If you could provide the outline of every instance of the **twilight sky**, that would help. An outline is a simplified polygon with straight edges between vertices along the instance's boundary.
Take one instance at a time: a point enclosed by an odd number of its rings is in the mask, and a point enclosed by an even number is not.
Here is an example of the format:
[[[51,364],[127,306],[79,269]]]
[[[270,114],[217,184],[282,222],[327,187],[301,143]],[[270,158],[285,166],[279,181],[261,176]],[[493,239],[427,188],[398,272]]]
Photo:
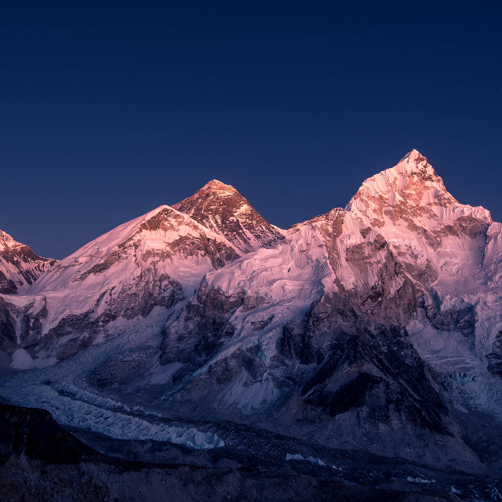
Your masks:
[[[502,221],[502,148],[502,6],[497,12],[493,2],[418,2],[258,1],[72,2],[18,1],[2,7],[0,18],[0,162],[1,173],[0,228],[42,255],[61,259],[97,236],[160,205],[177,203],[214,178],[236,187],[265,218],[282,228],[346,204],[365,178],[396,164],[413,147],[429,158],[450,191],[459,201],[488,208],[495,220]]]

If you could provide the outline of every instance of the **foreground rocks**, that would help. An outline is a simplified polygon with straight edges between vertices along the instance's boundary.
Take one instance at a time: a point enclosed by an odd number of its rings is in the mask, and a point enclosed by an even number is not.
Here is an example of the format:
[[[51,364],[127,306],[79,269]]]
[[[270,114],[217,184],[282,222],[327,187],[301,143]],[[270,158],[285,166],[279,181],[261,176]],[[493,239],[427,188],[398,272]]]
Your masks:
[[[490,494],[502,489],[495,481],[488,478],[466,476],[463,481],[454,474],[437,473],[434,481],[422,479],[423,473],[415,469],[415,477],[402,478],[409,466],[398,465],[376,468],[360,463],[344,476],[326,466],[318,469],[308,462],[293,461],[290,465],[278,465],[272,468],[241,465],[234,459],[200,453],[199,463],[214,462],[213,466],[195,465],[198,453],[168,444],[155,444],[151,441],[137,442],[116,441],[107,437],[95,438],[94,442],[102,448],[121,451],[123,457],[134,455],[149,459],[155,450],[166,459],[182,455],[191,464],[156,464],[113,457],[91,448],[58,425],[47,411],[0,404],[0,502],[26,501],[100,501],[104,502],[133,501],[298,501],[305,500],[328,501],[407,501],[477,500],[481,499],[459,497],[447,486],[453,479],[460,492],[463,484],[472,486],[474,490]],[[226,457],[232,457],[231,452],[226,451]],[[389,477],[388,472],[393,472],[396,477]],[[376,483],[369,481],[374,476]],[[359,477],[362,483],[354,482]]]

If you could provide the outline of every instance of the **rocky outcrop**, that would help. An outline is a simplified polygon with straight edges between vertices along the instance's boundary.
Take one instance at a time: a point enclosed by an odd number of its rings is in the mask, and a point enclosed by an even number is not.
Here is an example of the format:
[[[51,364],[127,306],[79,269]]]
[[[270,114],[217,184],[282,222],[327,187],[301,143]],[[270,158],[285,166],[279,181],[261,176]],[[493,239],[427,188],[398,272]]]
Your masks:
[[[354,412],[359,415],[359,422],[367,429],[408,429],[412,431],[419,428],[443,435],[450,435],[448,411],[424,363],[411,343],[405,329],[376,324],[368,317],[359,315],[354,311],[350,312],[354,322],[347,323],[347,315],[339,316],[346,306],[335,298],[327,298],[313,306],[307,317],[307,322],[299,326],[285,326],[284,334],[278,341],[279,352],[290,361],[299,360],[304,364],[317,364],[315,369],[300,389],[304,404],[304,416],[309,420],[319,420],[323,414],[335,417],[345,413]]]
[[[237,248],[241,254],[245,254],[261,248],[273,248],[284,239],[283,232],[265,220],[236,189],[216,180],[212,180],[192,196],[173,206],[177,210],[190,216],[196,221],[207,228],[223,236]]]

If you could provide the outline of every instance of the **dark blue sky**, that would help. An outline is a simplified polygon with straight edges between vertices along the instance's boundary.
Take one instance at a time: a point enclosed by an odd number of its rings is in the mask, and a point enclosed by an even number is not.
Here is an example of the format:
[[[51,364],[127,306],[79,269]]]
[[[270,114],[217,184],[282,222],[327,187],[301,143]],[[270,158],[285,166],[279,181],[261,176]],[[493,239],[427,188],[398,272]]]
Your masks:
[[[177,203],[214,178],[233,185],[272,223],[284,227],[346,204],[364,179],[398,162],[412,147],[422,151],[443,178],[449,191],[462,202],[486,207],[501,222],[502,43],[501,12],[488,3],[436,2],[217,2],[24,2],[20,0],[0,12],[0,162],[1,168],[0,227],[41,255],[62,258],[97,236],[160,205]]]

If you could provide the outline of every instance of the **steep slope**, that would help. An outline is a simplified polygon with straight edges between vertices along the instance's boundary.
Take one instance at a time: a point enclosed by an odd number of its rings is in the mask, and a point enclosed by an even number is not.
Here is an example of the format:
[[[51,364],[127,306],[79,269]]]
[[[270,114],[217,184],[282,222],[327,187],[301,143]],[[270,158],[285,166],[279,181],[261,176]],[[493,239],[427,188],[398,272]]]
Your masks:
[[[41,257],[37,255],[27,246],[16,241],[8,234],[0,230],[0,293],[7,294],[16,294],[24,291],[30,286],[45,272],[56,262],[56,260]]]
[[[82,349],[130,328],[151,315],[158,316],[148,330],[153,333],[160,331],[163,317],[169,309],[179,302],[191,296],[206,273],[238,258],[242,254],[261,247],[273,247],[284,238],[282,233],[263,219],[235,189],[217,182],[210,182],[192,197],[178,205],[183,212],[168,206],[162,206],[141,217],[124,224],[88,244],[56,265],[24,295],[16,299],[5,297],[0,305],[0,322],[3,327],[0,339],[0,350],[13,357],[13,367],[22,368],[51,363],[70,356]],[[212,211],[208,218],[203,217],[204,211]]]
[[[500,348],[501,302],[501,259],[500,223],[493,223],[489,212],[483,208],[460,204],[447,192],[441,179],[423,156],[414,150],[396,166],[367,180],[346,208],[357,219],[375,230],[384,238],[407,278],[419,292],[417,308],[407,325],[414,346],[433,369],[441,375],[442,382],[462,405],[494,409],[502,396],[498,380],[490,377],[486,370],[495,375],[499,374],[502,352]],[[375,283],[375,295],[388,296],[387,292]]]
[[[225,237],[243,254],[255,251],[260,248],[273,248],[284,238],[281,230],[267,222],[236,189],[229,185],[224,184],[216,180],[212,180],[192,196],[173,206],[177,210],[188,215],[205,227]]]
[[[19,298],[3,297],[3,338],[0,349],[9,354],[14,353],[14,367],[21,368],[31,366],[36,357],[39,364],[46,364],[71,355],[125,328],[109,326],[119,319],[124,321],[147,318],[157,306],[159,315],[187,296],[191,295],[205,273],[239,257],[238,253],[228,241],[200,225],[189,217],[167,206],[161,206],[148,214],[124,224],[88,244],[57,264],[31,288],[28,294]]]

